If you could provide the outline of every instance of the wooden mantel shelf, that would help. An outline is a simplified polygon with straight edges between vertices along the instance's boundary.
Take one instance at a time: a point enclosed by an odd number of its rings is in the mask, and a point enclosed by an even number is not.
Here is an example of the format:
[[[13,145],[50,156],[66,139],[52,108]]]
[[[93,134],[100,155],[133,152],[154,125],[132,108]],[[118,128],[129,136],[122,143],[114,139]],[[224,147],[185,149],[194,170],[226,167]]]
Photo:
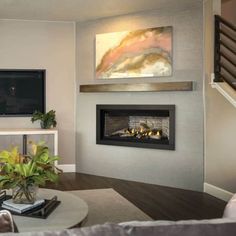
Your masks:
[[[80,92],[84,93],[88,93],[95,92],[95,93],[102,92],[150,92],[171,91],[192,91],[193,89],[193,82],[191,81],[185,81],[183,82],[167,82],[147,83],[129,83],[109,84],[98,84],[80,85]]]

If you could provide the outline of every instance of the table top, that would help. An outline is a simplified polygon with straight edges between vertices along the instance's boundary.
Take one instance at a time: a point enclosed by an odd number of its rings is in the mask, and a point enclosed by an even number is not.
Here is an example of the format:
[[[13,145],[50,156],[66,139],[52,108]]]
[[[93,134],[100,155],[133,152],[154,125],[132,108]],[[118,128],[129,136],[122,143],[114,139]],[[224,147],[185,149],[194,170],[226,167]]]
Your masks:
[[[0,135],[24,135],[37,134],[57,134],[58,132],[58,130],[54,128],[53,129],[49,129],[33,128],[1,128],[0,131]]]
[[[56,195],[61,202],[59,206],[45,219],[34,218],[30,217],[19,216],[13,215],[13,218],[18,228],[19,232],[45,231],[50,230],[60,230],[72,227],[78,224],[83,222],[87,216],[88,212],[88,206],[86,202],[80,198],[70,193],[51,189],[39,189],[38,198],[49,199]]]

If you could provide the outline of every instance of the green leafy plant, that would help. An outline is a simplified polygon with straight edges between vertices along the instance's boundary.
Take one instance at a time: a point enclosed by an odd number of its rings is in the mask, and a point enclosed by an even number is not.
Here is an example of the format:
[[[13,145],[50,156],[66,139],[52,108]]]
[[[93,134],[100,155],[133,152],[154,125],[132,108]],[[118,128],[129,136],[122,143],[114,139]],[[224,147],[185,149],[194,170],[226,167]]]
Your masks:
[[[59,173],[63,172],[55,166],[55,161],[60,158],[57,156],[50,156],[48,147],[42,143],[36,144],[31,143],[32,149],[31,153],[29,155],[25,155],[19,154],[18,147],[14,147],[11,151],[4,150],[0,152],[0,189],[14,189],[16,186],[20,190],[18,194],[24,194],[26,198],[30,201],[32,197],[28,191],[28,187],[33,185],[40,186],[44,186],[47,181],[54,182],[58,180]]]
[[[37,111],[34,112],[32,117],[31,119],[32,123],[38,120],[40,120],[40,122],[41,128],[46,129],[53,127],[56,127],[57,124],[56,117],[55,113],[57,113],[53,110],[48,111],[50,112],[44,113]]]

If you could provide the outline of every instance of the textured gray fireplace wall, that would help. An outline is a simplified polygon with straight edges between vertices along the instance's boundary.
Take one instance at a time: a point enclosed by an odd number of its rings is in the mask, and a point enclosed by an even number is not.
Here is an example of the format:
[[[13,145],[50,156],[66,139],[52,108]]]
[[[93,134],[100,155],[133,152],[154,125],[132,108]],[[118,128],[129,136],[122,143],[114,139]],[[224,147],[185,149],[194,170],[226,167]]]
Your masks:
[[[203,182],[203,97],[202,90],[203,82],[202,53],[203,45],[202,38],[203,34],[202,23],[202,4],[198,1],[190,8],[186,9],[182,8],[166,9],[157,11],[145,12],[138,14],[109,18],[81,23],[77,24],[76,40],[77,44],[77,127],[76,163],[78,172],[156,184],[176,187],[195,190],[202,190]],[[101,33],[120,31],[133,30],[159,26],[173,26],[173,76],[169,77],[156,78],[126,79],[117,79],[109,81],[100,80],[96,80],[94,76],[95,66],[95,35]],[[96,104],[176,104],[176,151],[102,145],[96,145]],[[108,93],[79,93],[79,84],[109,83],[124,83],[178,81],[186,81],[188,80],[195,81],[195,86],[194,91],[188,92],[152,92],[148,93],[144,92]]]

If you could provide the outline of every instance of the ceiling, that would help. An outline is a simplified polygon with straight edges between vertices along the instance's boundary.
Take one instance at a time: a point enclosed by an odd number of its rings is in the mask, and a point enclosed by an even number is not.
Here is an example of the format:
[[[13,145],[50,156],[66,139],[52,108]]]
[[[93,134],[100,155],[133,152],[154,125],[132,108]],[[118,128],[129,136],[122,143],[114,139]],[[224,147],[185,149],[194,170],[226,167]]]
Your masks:
[[[198,3],[203,0],[0,0],[0,19],[12,19],[35,20],[65,21],[86,21],[101,18],[120,15],[163,8],[178,7],[184,6],[185,7],[190,7],[194,4]]]

